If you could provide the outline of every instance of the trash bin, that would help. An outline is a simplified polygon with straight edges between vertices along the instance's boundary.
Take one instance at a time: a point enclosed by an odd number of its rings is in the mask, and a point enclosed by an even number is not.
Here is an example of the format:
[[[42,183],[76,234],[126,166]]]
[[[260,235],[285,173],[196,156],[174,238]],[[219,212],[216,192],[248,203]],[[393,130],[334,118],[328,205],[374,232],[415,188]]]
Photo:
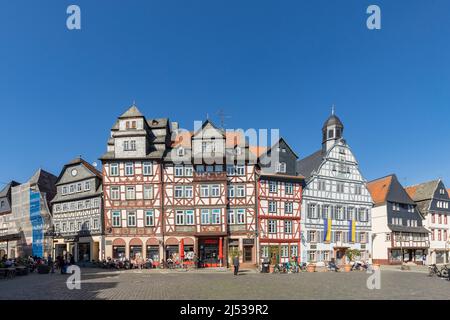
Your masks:
[[[263,264],[262,262],[262,273],[269,273],[269,264],[268,262],[264,262]]]

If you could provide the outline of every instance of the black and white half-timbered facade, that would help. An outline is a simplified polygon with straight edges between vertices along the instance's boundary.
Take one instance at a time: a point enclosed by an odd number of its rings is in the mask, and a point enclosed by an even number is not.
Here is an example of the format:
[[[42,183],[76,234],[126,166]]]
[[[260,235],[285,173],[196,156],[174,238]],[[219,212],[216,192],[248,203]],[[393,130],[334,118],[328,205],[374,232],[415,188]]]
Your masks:
[[[56,184],[57,192],[55,197],[52,201],[53,215],[54,241],[54,257],[60,256],[69,257],[71,254],[76,262],[87,262],[104,258],[103,221],[103,203],[102,174],[93,166],[81,158],[76,158],[64,166],[59,176]]]
[[[412,199],[415,201],[420,212],[424,218],[424,225],[430,232],[430,249],[429,249],[426,262],[429,264],[435,264],[448,263],[449,259],[448,255],[450,244],[450,200],[448,192],[442,180],[439,179],[405,188]]]
[[[346,262],[345,252],[349,249],[358,249],[361,253],[361,259],[369,259],[371,247],[371,216],[372,200],[364,179],[359,169],[358,163],[349,146],[343,138],[344,125],[334,113],[323,124],[322,132],[323,136],[322,149],[307,157],[297,162],[297,172],[305,177],[305,184],[303,191],[301,226],[302,234],[302,262],[309,262],[325,263],[334,258],[339,265]]]
[[[397,175],[393,174],[388,176],[374,180],[368,183],[368,187],[375,205],[372,210],[373,254],[373,263],[382,264],[399,264],[403,262],[409,262],[419,264],[423,264],[423,257],[428,254],[429,246],[429,231],[423,226],[423,218],[417,207],[417,205],[411,198],[398,180]]]

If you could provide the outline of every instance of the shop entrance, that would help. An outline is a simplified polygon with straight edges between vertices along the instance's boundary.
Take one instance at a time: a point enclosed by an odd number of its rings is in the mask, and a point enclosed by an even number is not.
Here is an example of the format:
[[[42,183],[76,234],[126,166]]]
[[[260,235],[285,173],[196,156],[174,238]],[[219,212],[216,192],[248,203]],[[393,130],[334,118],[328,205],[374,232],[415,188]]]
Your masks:
[[[206,238],[202,239],[199,239],[198,243],[199,243],[199,256],[200,262],[199,260],[200,267],[217,267],[220,265],[219,256],[219,238]]]
[[[81,262],[89,262],[90,260],[90,243],[79,243],[78,246],[78,261]]]

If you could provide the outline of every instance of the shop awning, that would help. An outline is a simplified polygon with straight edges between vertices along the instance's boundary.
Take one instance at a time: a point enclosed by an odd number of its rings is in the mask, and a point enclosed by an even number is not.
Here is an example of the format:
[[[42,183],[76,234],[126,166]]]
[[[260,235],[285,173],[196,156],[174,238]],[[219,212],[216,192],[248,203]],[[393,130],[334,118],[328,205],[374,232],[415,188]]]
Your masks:
[[[5,242],[12,241],[21,240],[21,234],[19,233],[15,233],[17,234],[12,234],[0,235],[0,242]]]

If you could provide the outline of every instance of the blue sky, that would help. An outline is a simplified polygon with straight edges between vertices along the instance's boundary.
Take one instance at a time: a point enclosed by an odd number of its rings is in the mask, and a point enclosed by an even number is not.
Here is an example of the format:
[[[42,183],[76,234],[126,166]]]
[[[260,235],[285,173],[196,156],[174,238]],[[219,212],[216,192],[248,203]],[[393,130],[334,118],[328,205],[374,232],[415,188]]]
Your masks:
[[[25,1],[1,1],[0,8],[0,94],[1,126],[0,183],[11,180],[26,181],[39,166],[57,175],[64,163],[81,154],[88,161],[95,161],[105,150],[110,128],[116,119],[134,100],[146,117],[167,117],[190,129],[194,120],[205,119],[207,113],[217,122],[216,112],[222,108],[230,117],[226,126],[241,128],[280,128],[282,134],[302,158],[320,148],[322,124],[328,116],[333,103],[345,126],[345,136],[359,161],[364,177],[369,180],[395,172],[403,184],[412,184],[440,177],[450,186],[450,26],[449,22],[450,4],[448,0],[422,1],[368,1],[362,0],[332,1],[315,0],[303,1],[198,0],[184,1],[55,0]],[[66,7],[71,4],[80,5],[82,13],[82,31],[69,31],[66,27]],[[371,31],[366,28],[366,8],[371,4],[380,5],[382,15],[382,30]]]

